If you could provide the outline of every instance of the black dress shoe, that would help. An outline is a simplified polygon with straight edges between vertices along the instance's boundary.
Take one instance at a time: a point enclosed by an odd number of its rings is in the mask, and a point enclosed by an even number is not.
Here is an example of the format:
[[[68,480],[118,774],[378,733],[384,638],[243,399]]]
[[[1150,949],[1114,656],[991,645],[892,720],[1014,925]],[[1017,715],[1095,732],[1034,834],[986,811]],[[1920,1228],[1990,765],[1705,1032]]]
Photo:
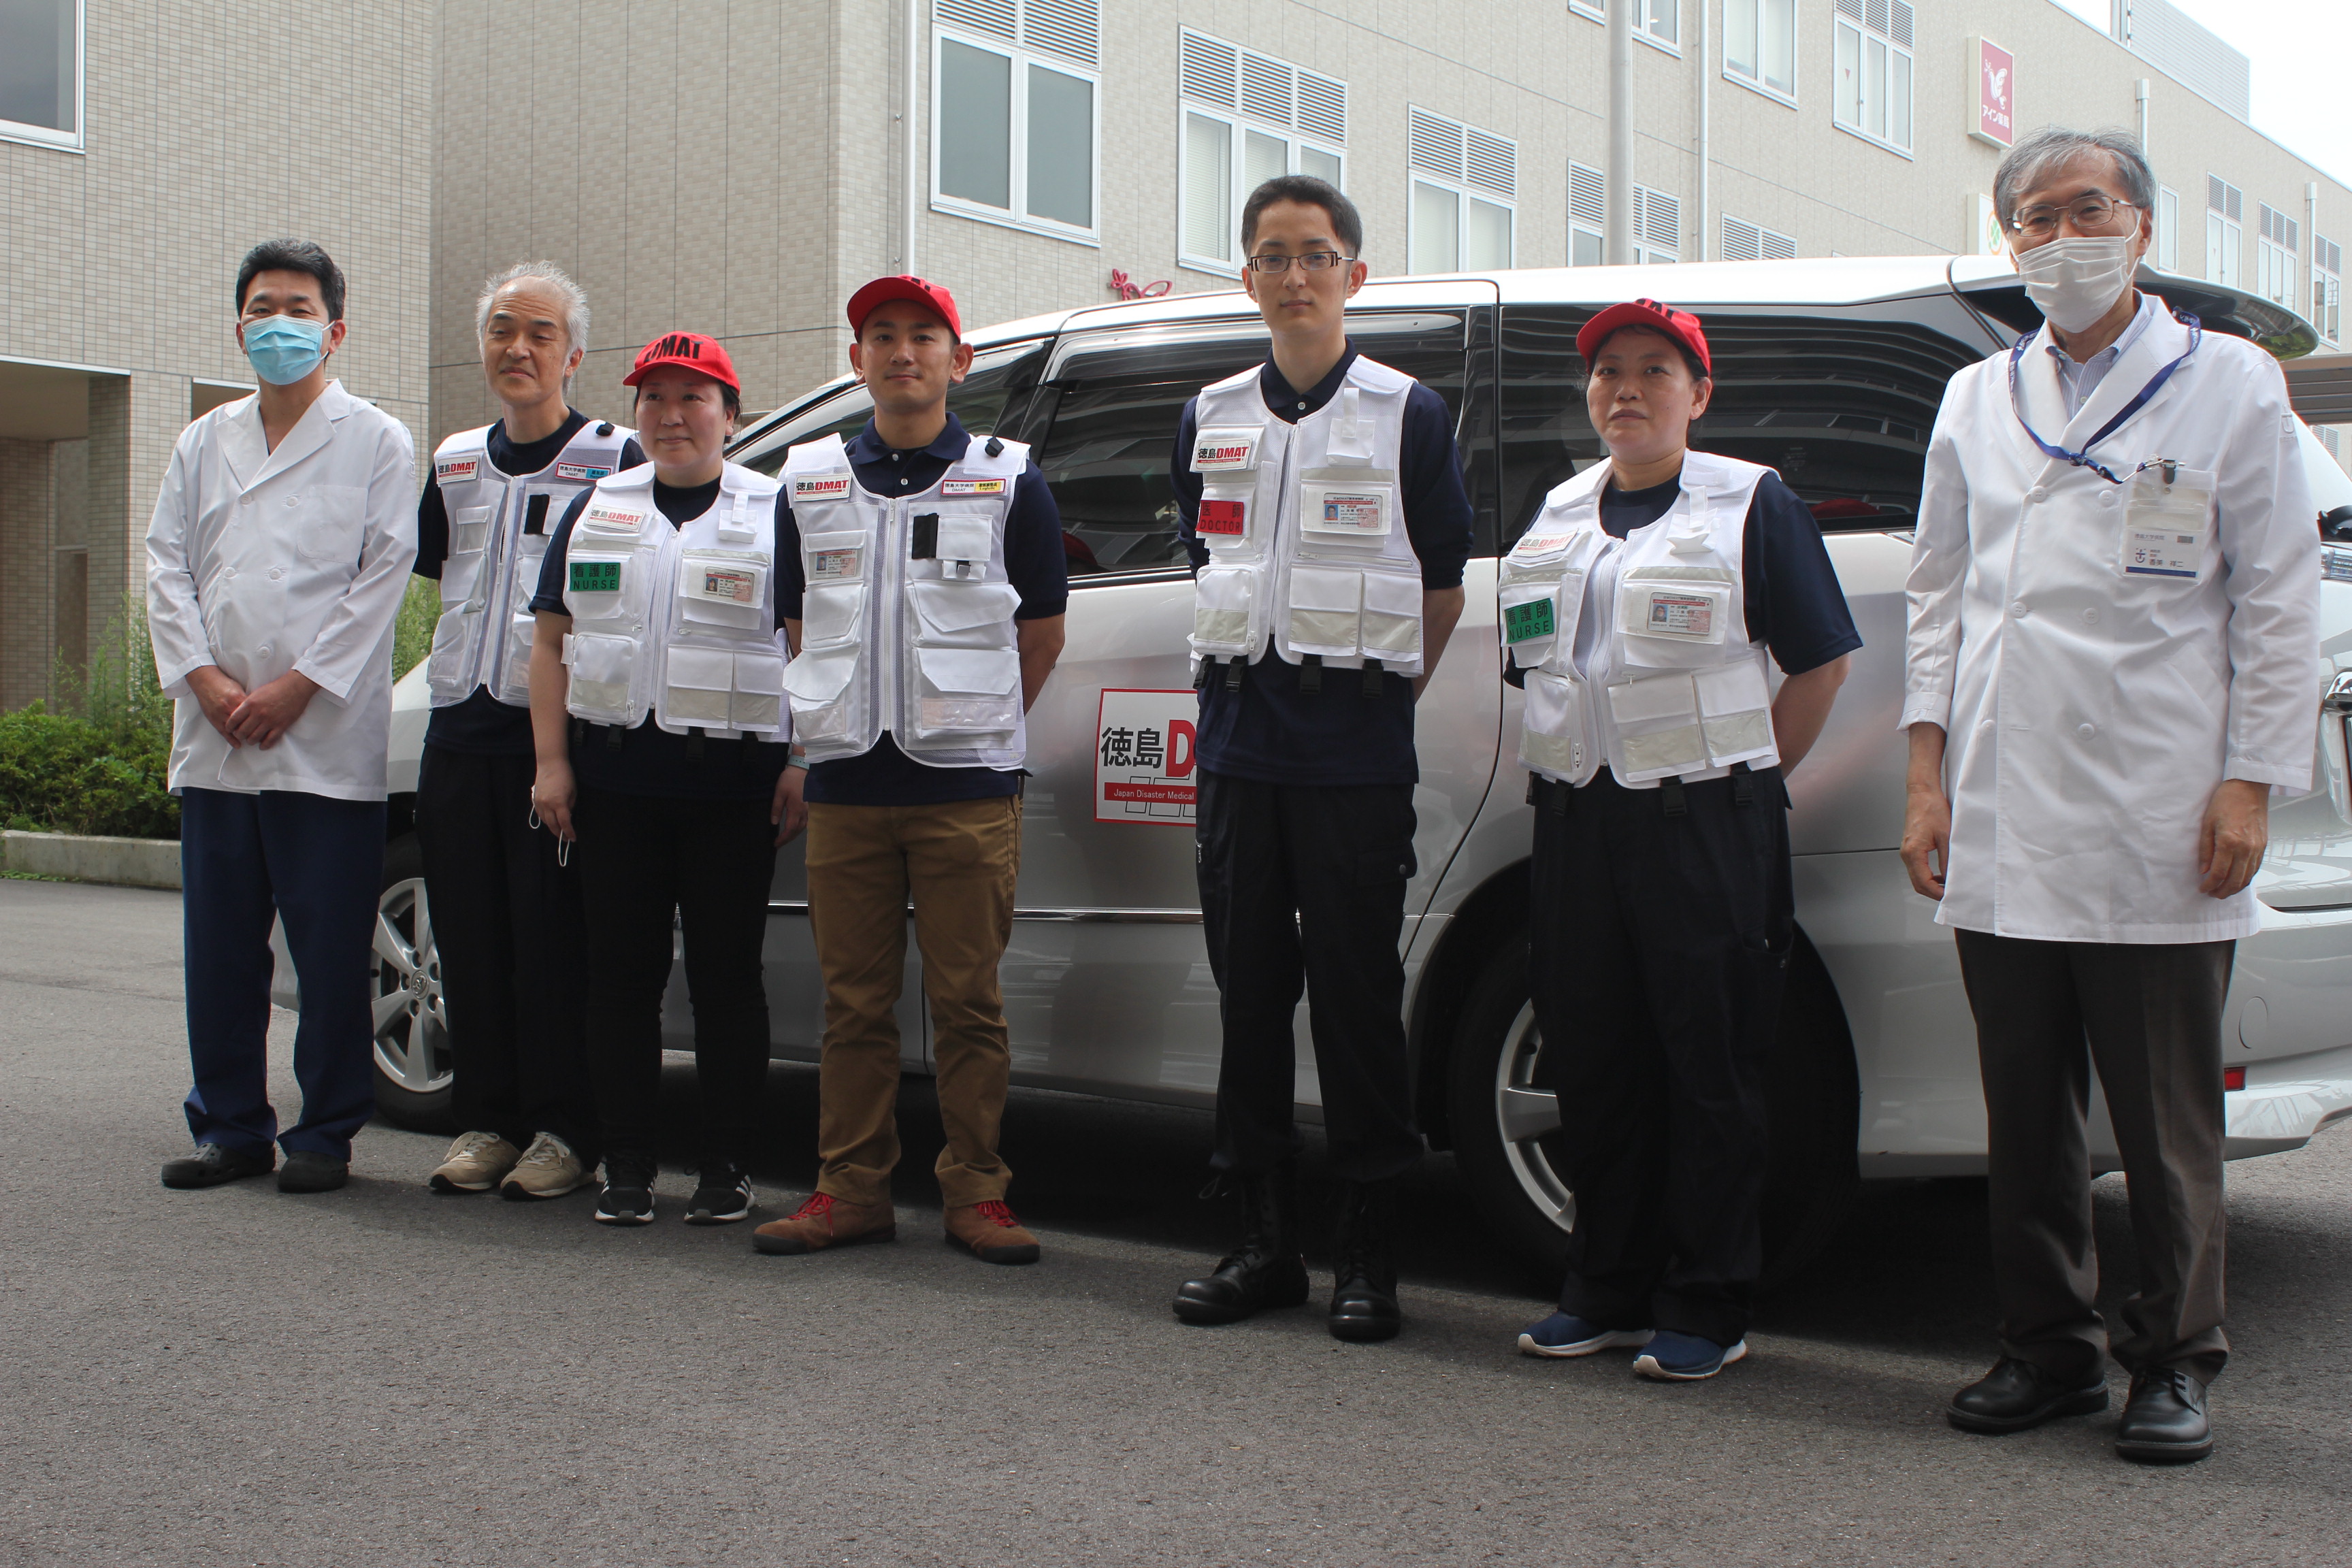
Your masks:
[[[274,1150],[266,1146],[257,1152],[233,1150],[210,1142],[198,1145],[193,1155],[170,1161],[162,1167],[161,1181],[168,1189],[204,1189],[248,1176],[267,1174],[275,1167]]]
[[[2119,1456],[2139,1462],[2184,1463],[2206,1458],[2212,1447],[2204,1385],[2186,1368],[2168,1366],[2144,1369],[2135,1374],[2114,1445]]]
[[[346,1185],[349,1163],[307,1150],[290,1152],[284,1167],[278,1173],[278,1186],[280,1193],[312,1194],[335,1190]]]
[[[1948,1405],[1948,1417],[1953,1426],[1966,1431],[1995,1435],[2025,1430],[2056,1418],[2103,1412],[2108,1405],[2108,1394],[2104,1379],[2083,1386],[2070,1386],[2029,1362],[2004,1356],[1986,1376],[1959,1391]]]
[[[1335,1286],[1328,1317],[1328,1332],[1337,1339],[1352,1342],[1380,1342],[1394,1337],[1401,1331],[1402,1316],[1396,1296],[1396,1272],[1391,1244],[1391,1183],[1350,1184],[1343,1192],[1339,1224],[1335,1248]]]
[[[1263,1310],[1298,1307],[1308,1298],[1308,1279],[1297,1243],[1296,1171],[1286,1166],[1270,1175],[1241,1179],[1245,1219],[1243,1246],[1222,1259],[1210,1275],[1183,1282],[1172,1303],[1176,1317],[1189,1323],[1213,1325],[1242,1321]]]

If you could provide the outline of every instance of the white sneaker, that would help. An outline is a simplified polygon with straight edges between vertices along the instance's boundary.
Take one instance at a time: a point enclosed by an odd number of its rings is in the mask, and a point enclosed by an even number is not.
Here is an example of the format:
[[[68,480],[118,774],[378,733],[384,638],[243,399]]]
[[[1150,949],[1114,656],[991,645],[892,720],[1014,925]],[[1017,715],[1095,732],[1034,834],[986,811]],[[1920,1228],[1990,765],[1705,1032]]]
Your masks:
[[[521,1201],[559,1197],[577,1189],[588,1181],[588,1170],[566,1142],[551,1133],[541,1131],[513,1166],[501,1187],[502,1195],[509,1200]]]
[[[494,1132],[477,1131],[461,1133],[450,1146],[442,1163],[429,1175],[428,1185],[435,1191],[448,1194],[477,1193],[492,1189],[517,1163],[520,1154],[512,1144]]]

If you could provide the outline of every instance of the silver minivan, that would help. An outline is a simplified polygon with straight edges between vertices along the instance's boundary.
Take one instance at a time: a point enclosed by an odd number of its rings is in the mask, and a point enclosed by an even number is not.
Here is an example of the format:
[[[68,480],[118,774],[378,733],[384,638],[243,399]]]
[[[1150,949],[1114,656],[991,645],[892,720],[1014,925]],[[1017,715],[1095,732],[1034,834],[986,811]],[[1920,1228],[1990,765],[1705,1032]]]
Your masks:
[[[1516,759],[1519,694],[1501,679],[1496,566],[1551,487],[1603,455],[1584,412],[1575,331],[1596,309],[1629,297],[1663,297],[1704,317],[1717,388],[1695,444],[1774,468],[1813,507],[1865,643],[1825,732],[1791,782],[1799,936],[1778,1048],[1766,1245],[1785,1268],[1827,1230],[1860,1177],[1980,1173],[1987,1134],[1971,1028],[1951,940],[1901,868],[1903,587],[1927,443],[1947,378],[2039,323],[2005,261],[1972,258],[1868,258],[1525,271],[1369,283],[1349,311],[1354,343],[1435,389],[1453,411],[1478,528],[1461,625],[1419,707],[1418,862],[1402,934],[1421,1122],[1435,1147],[1453,1150],[1489,1222],[1538,1262],[1555,1262],[1572,1215],[1526,979],[1529,811]],[[1199,388],[1264,358],[1265,327],[1244,295],[1220,292],[1075,310],[973,333],[974,370],[950,402],[967,427],[1028,442],[1059,501],[1071,577],[1066,653],[1029,721],[1030,752],[1017,921],[1002,971],[1016,1084],[1207,1107],[1218,1076],[1219,1004],[1202,943],[1192,857],[1191,585],[1167,480],[1182,404]],[[2320,789],[2273,809],[2273,845],[2257,884],[2265,929],[2240,945],[2227,1016],[2230,1155],[2291,1150],[2352,1111],[2352,815],[2341,712],[2323,725]],[[394,1121],[436,1126],[446,1115],[449,1068],[431,930],[409,819],[426,709],[421,668],[395,691],[393,828],[378,941],[378,1096]],[[823,1013],[797,845],[780,856],[765,954],[775,1058],[814,1060]],[[844,378],[758,420],[733,445],[735,459],[773,474],[791,445],[864,425],[867,395]],[[2252,296],[2151,272],[2141,282],[2205,321],[2290,356],[2315,346],[2308,325]],[[2327,550],[2323,626],[2330,669],[2352,669],[2352,548]],[[928,1072],[931,1056],[913,942],[900,1018],[908,1068]],[[2305,432],[2320,511],[2352,500],[2352,482]],[[680,975],[667,999],[666,1033],[684,1047],[692,1024]],[[1320,1114],[1311,1050],[1301,1048],[1297,1096],[1303,1118]],[[2091,1132],[2095,1162],[2119,1163],[2101,1103]]]

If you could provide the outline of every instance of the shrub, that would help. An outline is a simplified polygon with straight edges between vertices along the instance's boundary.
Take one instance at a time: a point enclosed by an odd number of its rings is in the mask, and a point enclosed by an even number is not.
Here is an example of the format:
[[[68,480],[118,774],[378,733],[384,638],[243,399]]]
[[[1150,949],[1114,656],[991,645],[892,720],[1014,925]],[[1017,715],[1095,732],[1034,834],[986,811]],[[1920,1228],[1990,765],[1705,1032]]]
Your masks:
[[[86,718],[47,712],[38,700],[25,710],[0,717],[0,819],[9,828],[173,839],[179,837],[179,803],[167,792],[168,732],[159,745],[151,735],[131,746]]]
[[[395,624],[394,678],[396,681],[429,654],[436,626],[441,609],[438,582],[418,576],[411,576]]]

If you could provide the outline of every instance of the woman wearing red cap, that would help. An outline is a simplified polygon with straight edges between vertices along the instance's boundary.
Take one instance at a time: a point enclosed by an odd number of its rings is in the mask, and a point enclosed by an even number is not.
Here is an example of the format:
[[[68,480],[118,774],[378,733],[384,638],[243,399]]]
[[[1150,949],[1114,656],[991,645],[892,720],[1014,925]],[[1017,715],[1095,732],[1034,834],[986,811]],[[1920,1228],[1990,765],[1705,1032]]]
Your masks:
[[[623,383],[635,389],[635,419],[648,462],[602,479],[564,511],[541,574],[530,693],[538,759],[533,807],[561,840],[576,842],[588,935],[587,1050],[604,1149],[599,1222],[644,1225],[654,1217],[661,1002],[671,972],[673,910],[678,919],[694,1013],[700,1120],[698,1184],[685,1218],[712,1225],[745,1218],[754,1201],[746,1165],[768,1059],[769,1025],[761,960],[776,846],[799,830],[783,808],[788,733],[774,580],[779,483],[722,458],[740,395],[729,355],[712,338],[679,331],[649,342]]]
[[[1590,416],[1611,455],[1555,489],[1503,566],[1500,605],[1511,680],[1525,687],[1520,761],[1535,774],[1529,971],[1548,1086],[1557,1090],[1577,1212],[1559,1310],[1520,1335],[1528,1354],[1576,1358],[1614,1346],[1642,1347],[1635,1371],[1665,1381],[1703,1380],[1744,1356],[1749,1299],[1760,1268],[1759,1199],[1765,1173],[1765,1071],[1794,931],[1783,776],[1818,737],[1858,637],[1811,512],[1770,469],[1688,449],[1689,432],[1714,391],[1708,346],[1696,317],[1645,299],[1604,309],[1580,331]],[[1767,652],[1788,675],[1776,700],[1767,685]]]

